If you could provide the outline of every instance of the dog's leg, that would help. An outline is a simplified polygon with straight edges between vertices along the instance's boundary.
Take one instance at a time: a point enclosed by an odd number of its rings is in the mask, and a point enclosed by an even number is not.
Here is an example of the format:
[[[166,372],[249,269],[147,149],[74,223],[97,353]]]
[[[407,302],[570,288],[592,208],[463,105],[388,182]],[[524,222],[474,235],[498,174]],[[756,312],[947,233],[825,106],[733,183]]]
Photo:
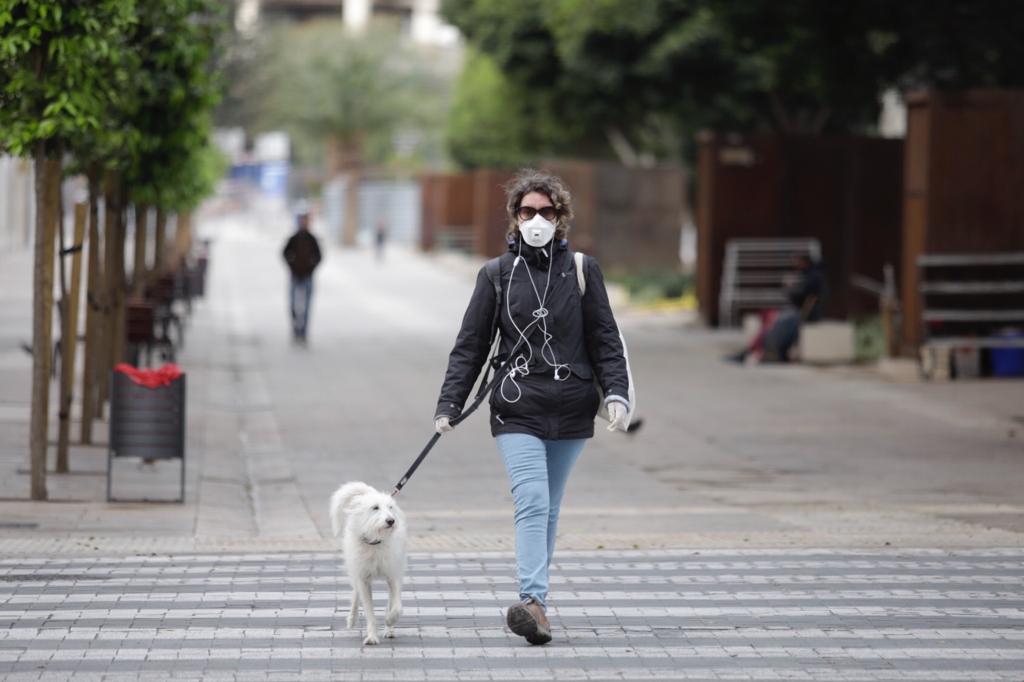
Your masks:
[[[348,629],[356,629],[359,610],[359,594],[357,589],[353,586],[351,598],[351,608],[347,620],[347,625]]]
[[[371,582],[369,578],[361,579],[357,584],[358,597],[362,604],[366,621],[366,636],[363,642],[364,645],[374,645],[379,644],[379,636],[373,606],[371,586]]]
[[[401,581],[397,578],[388,578],[389,598],[388,605],[388,609],[385,620],[385,637],[391,638],[395,637],[394,626],[401,614],[402,609],[401,598]]]

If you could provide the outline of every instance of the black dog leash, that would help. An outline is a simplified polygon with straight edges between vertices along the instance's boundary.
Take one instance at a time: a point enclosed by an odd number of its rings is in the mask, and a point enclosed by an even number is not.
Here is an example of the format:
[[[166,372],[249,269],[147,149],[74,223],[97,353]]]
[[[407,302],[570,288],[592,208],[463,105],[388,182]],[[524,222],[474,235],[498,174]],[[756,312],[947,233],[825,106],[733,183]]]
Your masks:
[[[512,365],[501,361],[501,357],[512,358],[525,338],[525,332],[538,323],[541,318],[536,318],[523,329],[519,339],[507,355],[499,356],[500,344],[500,334],[498,334],[498,317],[499,311],[496,311],[494,321],[492,325],[492,335],[494,348],[486,364],[486,369],[476,396],[473,402],[457,417],[450,420],[450,424],[454,427],[463,421],[479,407],[498,381],[512,369]],[[416,459],[396,485],[391,494],[394,498],[405,485],[443,434],[435,432],[426,444]],[[488,375],[492,368],[497,369],[493,377],[488,380]]]
[[[459,424],[475,411],[482,403],[484,399],[500,378],[509,371],[503,364],[488,383],[481,382],[481,387],[472,403],[457,417],[449,421],[453,427]],[[396,496],[405,485],[443,434],[435,432],[426,444],[418,456],[400,480],[396,485],[391,495]],[[485,374],[484,381],[488,380]]]

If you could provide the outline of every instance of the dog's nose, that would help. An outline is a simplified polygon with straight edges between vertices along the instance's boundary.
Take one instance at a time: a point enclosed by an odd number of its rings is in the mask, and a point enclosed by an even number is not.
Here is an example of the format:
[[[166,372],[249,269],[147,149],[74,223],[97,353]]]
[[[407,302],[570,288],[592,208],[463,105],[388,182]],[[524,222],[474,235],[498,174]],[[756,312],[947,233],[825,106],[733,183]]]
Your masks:
[[[395,519],[393,518],[388,518],[386,521],[387,526],[392,527],[395,523]]]

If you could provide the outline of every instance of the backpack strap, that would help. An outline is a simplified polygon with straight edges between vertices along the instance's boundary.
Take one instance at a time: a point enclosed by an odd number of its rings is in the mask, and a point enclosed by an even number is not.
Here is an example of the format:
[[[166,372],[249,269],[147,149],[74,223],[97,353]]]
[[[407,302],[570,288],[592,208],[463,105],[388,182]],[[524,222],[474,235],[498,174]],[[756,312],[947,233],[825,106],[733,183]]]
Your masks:
[[[490,336],[492,351],[484,369],[483,376],[477,394],[478,398],[486,390],[489,380],[491,369],[496,367],[497,355],[499,346],[496,342],[499,332],[499,324],[502,296],[502,286],[500,270],[500,257],[496,257],[487,261],[485,265],[485,272],[488,279],[491,283],[495,293],[495,309],[492,321]]]
[[[584,267],[585,254],[581,252],[575,252],[574,257],[577,281],[581,297],[586,294],[586,277]]]
[[[496,305],[492,323],[491,339],[493,340],[497,332],[500,313],[500,307],[502,299],[502,285],[500,273],[500,256],[487,261],[485,265],[485,272],[494,289]]]
[[[485,265],[486,274],[495,290],[497,296],[499,299],[502,291],[502,285],[500,277],[500,257],[495,257],[487,261]]]

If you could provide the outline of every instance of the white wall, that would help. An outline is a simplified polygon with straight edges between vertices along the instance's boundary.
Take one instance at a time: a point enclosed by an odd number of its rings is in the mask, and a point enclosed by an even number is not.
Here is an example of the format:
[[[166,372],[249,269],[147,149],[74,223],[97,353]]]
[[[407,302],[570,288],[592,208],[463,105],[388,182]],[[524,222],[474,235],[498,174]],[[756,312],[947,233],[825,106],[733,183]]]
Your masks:
[[[0,156],[0,250],[8,250],[28,248],[31,243],[35,216],[34,205],[34,194],[32,164],[28,160],[6,156]]]
[[[365,181],[360,185],[359,198],[359,243],[372,243],[378,223],[383,223],[387,231],[387,240],[392,243],[419,243],[421,210],[420,193],[419,182],[409,181]]]
[[[361,183],[359,189],[358,227],[357,238],[358,244],[365,246],[373,243],[376,228],[379,223],[384,222],[389,243],[418,244],[421,230],[421,199],[419,182],[411,181],[367,180]],[[343,218],[345,211],[346,190],[348,179],[342,175],[325,183],[322,196],[322,223],[316,226],[331,243],[338,244],[341,240]]]

